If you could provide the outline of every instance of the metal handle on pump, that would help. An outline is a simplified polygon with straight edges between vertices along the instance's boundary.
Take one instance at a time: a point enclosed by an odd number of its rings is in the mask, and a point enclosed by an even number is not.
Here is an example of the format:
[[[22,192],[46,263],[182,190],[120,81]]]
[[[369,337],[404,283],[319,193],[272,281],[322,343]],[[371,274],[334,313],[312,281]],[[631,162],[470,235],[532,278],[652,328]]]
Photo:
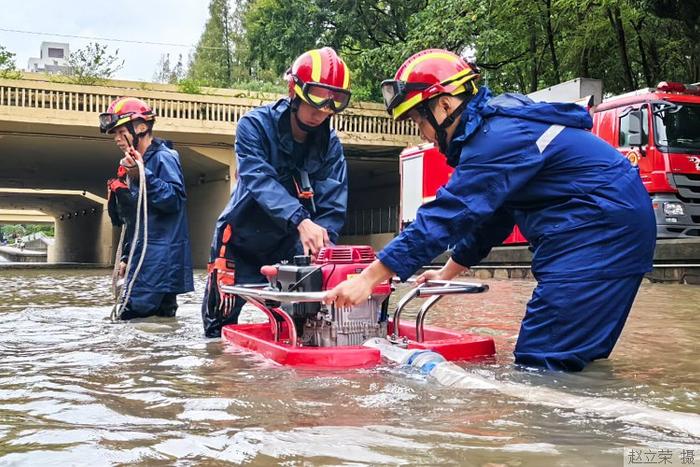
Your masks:
[[[232,286],[222,285],[221,290],[226,293],[237,295],[244,297],[250,297],[265,300],[270,300],[283,303],[301,303],[322,302],[327,292],[290,292],[269,290],[265,290],[260,288],[240,286]]]
[[[423,342],[424,336],[424,320],[428,310],[432,307],[445,295],[482,293],[488,290],[488,286],[480,283],[471,283],[455,281],[435,280],[431,280],[417,286],[402,297],[398,304],[393,317],[393,332],[391,337],[394,342],[398,342],[401,339],[399,333],[401,312],[409,302],[418,297],[430,297],[422,305],[416,318],[416,342]],[[415,283],[415,279],[408,279],[407,282],[411,283]],[[393,279],[392,282],[398,282],[398,279]]]
[[[279,306],[274,306],[271,311],[264,301],[270,301],[280,303],[318,303],[324,300],[326,292],[290,292],[265,289],[266,284],[248,286],[222,285],[221,289],[224,293],[236,295],[244,298],[265,313],[270,319],[275,342],[279,339],[279,328],[274,313],[279,314],[288,326],[290,343],[292,346],[296,346],[297,333],[291,316]],[[418,297],[430,297],[422,305],[416,319],[416,342],[423,342],[424,334],[424,319],[429,309],[434,305],[445,295],[476,293],[484,292],[489,289],[486,284],[451,281],[434,280],[423,283],[409,291],[400,299],[393,317],[394,330],[391,339],[396,342],[400,339],[399,333],[400,319],[401,312],[409,302]],[[408,282],[416,282],[410,278]]]
[[[226,293],[236,295],[244,298],[265,313],[270,320],[275,341],[279,341],[280,333],[279,326],[275,314],[278,314],[285,322],[289,331],[289,340],[292,347],[297,346],[297,332],[292,318],[285,310],[278,306],[268,307],[265,301],[271,301],[281,303],[299,303],[322,302],[325,296],[325,292],[287,292],[271,290],[265,290],[266,284],[251,286],[235,286],[222,285],[221,290]]]

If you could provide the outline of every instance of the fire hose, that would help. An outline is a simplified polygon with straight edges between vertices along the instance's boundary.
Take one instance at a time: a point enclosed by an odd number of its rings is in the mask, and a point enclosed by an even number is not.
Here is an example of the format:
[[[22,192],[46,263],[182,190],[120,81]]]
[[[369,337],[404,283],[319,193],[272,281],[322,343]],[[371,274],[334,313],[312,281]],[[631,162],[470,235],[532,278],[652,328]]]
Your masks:
[[[554,389],[537,386],[493,380],[476,374],[448,361],[441,355],[430,350],[414,349],[404,349],[384,338],[372,338],[365,342],[365,346],[379,350],[383,358],[409,368],[414,368],[426,375],[430,380],[443,386],[462,389],[497,391],[505,395],[534,404],[573,410],[577,413],[584,414],[594,413],[600,416],[622,422],[667,429],[700,438],[700,415],[659,409],[632,402],[600,397],[578,396]]]

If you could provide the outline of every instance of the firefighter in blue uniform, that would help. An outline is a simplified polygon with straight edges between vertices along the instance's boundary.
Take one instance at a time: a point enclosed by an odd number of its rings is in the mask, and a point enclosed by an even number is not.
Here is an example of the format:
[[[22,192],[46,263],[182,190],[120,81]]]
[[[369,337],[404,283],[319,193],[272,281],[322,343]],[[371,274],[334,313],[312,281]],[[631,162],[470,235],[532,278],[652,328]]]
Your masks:
[[[575,104],[535,103],[523,95],[507,94],[492,98],[488,88],[476,86],[477,70],[452,52],[430,48],[411,57],[400,67],[394,79],[381,83],[387,111],[396,119],[411,118],[418,126],[424,138],[437,144],[455,171],[434,200],[419,209],[416,220],[378,254],[378,259],[359,276],[341,284],[327,294],[325,302],[347,307],[366,298],[374,285],[396,274],[404,280],[453,244],[452,256],[441,270],[424,273],[418,280],[451,279],[469,267],[477,264],[518,225],[533,247],[532,271],[538,282],[524,316],[514,352],[516,363],[570,371],[582,370],[589,362],[609,355],[619,337],[644,274],[651,270],[656,228],[650,199],[635,168],[612,147],[588,131],[593,126],[589,113]]]
[[[336,242],[345,220],[347,201],[347,169],[342,147],[335,131],[330,129],[330,116],[346,108],[350,100],[349,69],[333,49],[326,47],[308,51],[298,57],[288,72],[289,97],[253,110],[245,115],[237,125],[235,147],[238,164],[238,181],[230,200],[218,219],[213,239],[208,279],[202,306],[202,316],[205,336],[219,337],[223,325],[237,323],[244,300],[220,293],[219,286],[234,277],[237,284],[263,283],[265,279],[260,272],[261,266],[292,259],[296,255],[307,254],[316,255],[323,246]]]
[[[173,317],[178,307],[176,295],[193,291],[192,265],[187,218],[185,184],[178,153],[171,148],[168,142],[153,136],[152,131],[156,115],[143,100],[130,97],[122,97],[113,101],[105,113],[99,114],[100,132],[112,134],[116,144],[124,155],[116,178],[108,181],[109,197],[109,213],[114,225],[125,223],[127,228],[122,249],[119,274],[127,285],[133,278],[134,284],[128,301],[125,305],[119,318],[123,320],[153,316]],[[143,245],[143,223],[136,234],[135,227],[139,179],[139,170],[135,160],[143,162],[147,187],[148,215],[148,240],[144,261],[138,273],[134,275]],[[127,258],[135,236],[137,241],[130,271],[126,272]]]

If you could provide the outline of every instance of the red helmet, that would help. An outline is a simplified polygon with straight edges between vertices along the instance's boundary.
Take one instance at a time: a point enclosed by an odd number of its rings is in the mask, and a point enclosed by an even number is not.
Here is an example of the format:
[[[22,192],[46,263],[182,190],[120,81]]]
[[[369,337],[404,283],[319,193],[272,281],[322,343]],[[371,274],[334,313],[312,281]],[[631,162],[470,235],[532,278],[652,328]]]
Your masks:
[[[156,114],[153,111],[145,102],[137,98],[131,97],[120,97],[113,101],[110,105],[107,111],[99,115],[100,132],[105,133],[110,133],[117,127],[139,119],[146,121],[155,121]]]
[[[325,47],[320,49],[315,49],[305,52],[296,59],[287,74],[290,96],[296,96],[303,101],[319,109],[327,106],[335,112],[340,112],[348,106],[351,95],[349,88],[350,84],[350,71],[344,62],[331,47]]]
[[[419,104],[441,94],[457,95],[466,92],[474,94],[478,91],[475,82],[479,75],[476,68],[457,55],[449,51],[440,49],[427,49],[413,55],[404,62],[396,73],[394,79],[385,81],[381,83],[382,92],[387,110],[394,119],[398,120],[406,117],[408,112]]]

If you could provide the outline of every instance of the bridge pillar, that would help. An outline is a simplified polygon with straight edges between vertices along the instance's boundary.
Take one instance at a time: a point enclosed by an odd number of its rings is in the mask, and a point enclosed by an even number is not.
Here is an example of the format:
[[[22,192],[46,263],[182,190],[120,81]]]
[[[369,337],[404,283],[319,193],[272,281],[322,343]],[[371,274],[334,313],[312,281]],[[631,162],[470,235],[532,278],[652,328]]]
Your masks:
[[[113,228],[106,210],[83,215],[80,211],[77,216],[71,215],[72,218],[56,219],[55,228],[55,241],[53,247],[49,249],[47,261],[51,263],[63,263],[67,262],[86,263],[92,263],[106,265],[112,263],[114,256],[115,231],[118,239],[119,231]]]
[[[220,168],[210,173],[201,174],[197,181],[188,180],[187,191],[188,200],[187,204],[190,236],[193,264],[197,268],[206,267],[210,254],[210,247],[217,218],[228,202],[232,190],[235,185],[236,175],[236,159],[232,148],[190,147],[194,151],[221,164]]]

